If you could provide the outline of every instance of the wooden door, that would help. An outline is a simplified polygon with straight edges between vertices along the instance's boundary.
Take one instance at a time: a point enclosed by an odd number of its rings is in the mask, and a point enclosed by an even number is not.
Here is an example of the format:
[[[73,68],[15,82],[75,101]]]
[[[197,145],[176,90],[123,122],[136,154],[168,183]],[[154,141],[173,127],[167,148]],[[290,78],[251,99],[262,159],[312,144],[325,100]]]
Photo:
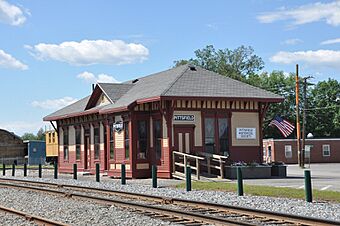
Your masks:
[[[194,127],[192,126],[176,126],[174,130],[174,140],[175,150],[180,152],[189,154],[193,153],[194,139]]]

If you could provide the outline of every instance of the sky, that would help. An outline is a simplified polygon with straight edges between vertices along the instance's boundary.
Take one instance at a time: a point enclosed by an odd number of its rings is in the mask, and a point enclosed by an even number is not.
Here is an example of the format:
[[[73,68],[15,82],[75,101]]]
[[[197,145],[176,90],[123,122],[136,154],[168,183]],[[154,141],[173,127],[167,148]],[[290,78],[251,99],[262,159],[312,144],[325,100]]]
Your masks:
[[[242,45],[253,47],[256,54],[265,61],[265,71],[281,70],[288,73],[295,71],[295,64],[299,63],[301,76],[314,76],[314,82],[330,79],[340,80],[340,1],[251,0],[243,1],[174,0],[170,1],[119,1],[99,0],[95,1],[65,0],[52,1],[38,0],[0,0],[0,100],[1,104],[0,119],[0,127],[20,135],[26,132],[36,133],[40,127],[49,128],[49,123],[43,123],[43,117],[91,93],[91,84],[98,82],[120,82],[171,68],[175,60],[193,58],[195,50],[203,48],[207,45],[213,45],[217,49],[234,49]]]

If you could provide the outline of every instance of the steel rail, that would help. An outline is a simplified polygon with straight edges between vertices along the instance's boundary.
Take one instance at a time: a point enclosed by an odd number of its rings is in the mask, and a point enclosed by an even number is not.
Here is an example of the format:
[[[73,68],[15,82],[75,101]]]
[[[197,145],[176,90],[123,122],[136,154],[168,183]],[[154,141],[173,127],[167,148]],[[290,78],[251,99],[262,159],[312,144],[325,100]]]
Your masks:
[[[6,207],[2,206],[0,206],[0,211],[6,212],[11,214],[20,216],[25,218],[26,220],[35,222],[37,225],[46,226],[70,226],[67,224],[63,223],[52,220],[38,216],[34,215],[21,211]]]
[[[157,217],[158,214],[161,217],[171,217],[174,221],[178,223],[188,224],[197,224],[202,225],[206,224],[223,225],[240,225],[249,226],[254,225],[245,222],[241,222],[228,219],[220,217],[212,216],[208,216],[208,215],[189,212],[184,212],[181,210],[170,209],[162,207],[152,206],[146,204],[142,204],[128,201],[124,201],[118,200],[95,196],[86,195],[84,194],[67,192],[50,189],[35,187],[27,186],[16,184],[0,183],[0,187],[9,187],[20,188],[35,191],[50,193],[63,196],[69,198],[76,198],[94,201],[96,203],[112,205],[135,210],[145,213],[151,214]],[[171,218],[167,220],[172,221]]]
[[[298,225],[304,224],[305,225],[340,225],[339,221],[302,216],[290,214],[254,209],[243,207],[220,204],[198,201],[188,200],[176,198],[171,198],[160,196],[141,194],[139,194],[128,192],[88,187],[73,185],[61,184],[46,182],[41,182],[24,180],[4,178],[0,178],[0,180],[7,181],[17,182],[22,183],[29,183],[33,184],[44,185],[67,188],[99,192],[113,195],[117,195],[125,197],[129,197],[152,201],[157,201],[161,203],[167,204],[171,204],[183,206],[189,206],[195,208],[199,208],[227,212],[227,213],[236,214],[246,215],[261,219],[262,218],[268,221],[271,220],[281,222],[285,222]]]

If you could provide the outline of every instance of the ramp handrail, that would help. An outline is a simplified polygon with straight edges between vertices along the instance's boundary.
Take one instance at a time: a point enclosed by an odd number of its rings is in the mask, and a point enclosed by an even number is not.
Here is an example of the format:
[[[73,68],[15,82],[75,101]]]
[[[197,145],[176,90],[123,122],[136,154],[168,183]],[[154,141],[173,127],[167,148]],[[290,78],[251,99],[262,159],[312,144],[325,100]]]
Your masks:
[[[186,173],[186,168],[188,165],[188,160],[190,159],[194,159],[196,164],[193,166],[190,165],[191,169],[196,171],[196,176],[199,181],[200,177],[200,161],[206,159],[203,157],[197,156],[189,154],[176,151],[174,151],[172,152],[173,162],[173,171],[174,175],[176,172],[182,173],[178,171],[176,171],[176,166],[185,168],[184,169],[184,176]],[[183,158],[183,163],[177,162],[176,161],[176,155],[178,156],[182,156]]]
[[[222,178],[224,178],[224,165],[229,157],[230,156],[226,156],[209,153],[204,152],[200,152],[199,154],[205,157],[207,162],[206,164],[204,163],[201,164],[207,167],[208,174],[211,174],[211,168],[219,170],[220,174],[219,176]],[[211,164],[212,161],[216,162],[220,165],[218,166]]]

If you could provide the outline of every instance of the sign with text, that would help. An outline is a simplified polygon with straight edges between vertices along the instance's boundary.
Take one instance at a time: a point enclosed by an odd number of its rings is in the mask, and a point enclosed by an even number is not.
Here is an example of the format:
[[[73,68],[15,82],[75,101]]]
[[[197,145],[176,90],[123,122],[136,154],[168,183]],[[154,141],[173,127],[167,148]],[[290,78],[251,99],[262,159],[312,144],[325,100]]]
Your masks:
[[[174,121],[186,121],[191,122],[195,121],[195,116],[193,115],[174,115]]]
[[[114,123],[113,126],[113,130],[119,133],[120,132],[123,130],[123,122],[122,121],[118,121]]]
[[[236,128],[236,138],[239,139],[256,139],[256,128]]]

